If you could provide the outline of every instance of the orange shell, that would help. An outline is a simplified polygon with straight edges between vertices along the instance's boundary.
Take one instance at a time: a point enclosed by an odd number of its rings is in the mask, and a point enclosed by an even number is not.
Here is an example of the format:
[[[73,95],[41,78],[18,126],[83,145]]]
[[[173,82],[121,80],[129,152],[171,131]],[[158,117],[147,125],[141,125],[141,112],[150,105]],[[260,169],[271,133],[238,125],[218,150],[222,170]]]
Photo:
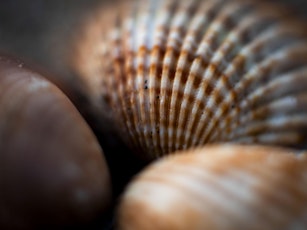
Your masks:
[[[188,151],[166,157],[153,164],[136,177],[127,189],[122,198],[118,212],[118,224],[120,230],[184,230],[191,229],[195,230],[248,229],[262,230],[283,229],[307,229],[307,152],[294,155],[294,150],[255,146],[246,146],[216,145]]]
[[[102,97],[110,108],[105,110],[113,119],[118,131],[126,142],[148,160],[173,151],[218,142],[256,143],[294,147],[306,147],[307,125],[307,44],[305,25],[292,20],[287,11],[276,6],[257,1],[223,0],[164,0],[145,0],[143,1],[122,1],[118,4],[110,5],[100,12],[102,18],[89,22],[89,29],[85,32],[86,38],[78,43],[80,53],[75,57],[75,67],[91,87],[91,93],[100,101]]]

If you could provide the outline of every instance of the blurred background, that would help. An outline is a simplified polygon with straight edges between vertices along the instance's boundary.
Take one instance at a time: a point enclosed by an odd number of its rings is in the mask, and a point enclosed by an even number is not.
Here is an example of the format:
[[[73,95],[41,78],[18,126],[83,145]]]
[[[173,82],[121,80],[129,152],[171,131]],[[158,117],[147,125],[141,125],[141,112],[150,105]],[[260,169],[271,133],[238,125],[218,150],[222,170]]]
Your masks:
[[[115,198],[114,203],[117,203],[117,197],[120,193],[129,177],[139,170],[143,165],[139,162],[130,158],[129,149],[120,142],[116,135],[109,135],[110,130],[106,129],[105,134],[95,129],[95,119],[92,115],[91,108],[88,108],[88,97],[82,93],[82,83],[77,80],[74,72],[70,68],[69,61],[69,56],[73,54],[73,42],[82,32],[83,23],[97,10],[109,4],[116,4],[116,0],[23,0],[0,0],[0,53],[20,59],[29,65],[46,74],[53,81],[60,86],[63,91],[68,95],[77,106],[80,111],[86,118],[95,131],[100,140],[105,152],[110,168],[114,183]],[[305,21],[307,14],[307,0],[269,0],[287,5],[289,10],[298,15]],[[113,209],[108,213],[94,222],[89,224],[85,229],[112,229],[113,217]]]
[[[29,0],[25,1],[21,0],[0,0],[0,52],[13,55],[32,63],[49,71],[64,75],[69,74],[66,59],[71,51],[71,41],[74,36],[78,36],[83,21],[95,10],[104,7],[108,4],[116,4],[116,0]],[[268,1],[287,4],[290,10],[303,17],[307,16],[307,0],[265,0]]]

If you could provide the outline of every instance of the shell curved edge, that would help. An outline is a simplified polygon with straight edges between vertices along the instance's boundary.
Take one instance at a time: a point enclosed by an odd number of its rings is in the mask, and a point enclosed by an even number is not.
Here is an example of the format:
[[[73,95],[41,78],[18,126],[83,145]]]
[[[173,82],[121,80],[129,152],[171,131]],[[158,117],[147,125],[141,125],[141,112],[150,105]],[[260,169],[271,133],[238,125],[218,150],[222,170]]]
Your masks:
[[[258,146],[222,145],[215,145],[185,152],[165,157],[154,163],[136,177],[127,189],[122,198],[118,211],[118,225],[120,230],[162,230],[171,229],[175,230],[196,229],[307,229],[307,166],[306,168],[307,158],[306,152],[297,153],[295,150]]]
[[[25,67],[23,63],[0,57],[0,185],[0,229],[32,229],[59,228],[89,221],[95,218],[106,209],[110,202],[111,196],[111,187],[109,171],[101,149],[95,136],[85,121],[67,97],[53,84],[37,73]]]

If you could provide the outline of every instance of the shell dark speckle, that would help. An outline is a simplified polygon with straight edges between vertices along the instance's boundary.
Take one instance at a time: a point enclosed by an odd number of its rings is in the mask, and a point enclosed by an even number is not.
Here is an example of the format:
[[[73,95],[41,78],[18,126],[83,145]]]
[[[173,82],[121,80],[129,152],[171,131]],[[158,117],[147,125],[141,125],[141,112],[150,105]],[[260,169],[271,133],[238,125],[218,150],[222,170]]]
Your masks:
[[[307,111],[307,44],[305,26],[291,18],[283,8],[257,1],[222,0],[162,1],[146,0],[144,1],[123,1],[117,5],[104,8],[100,20],[96,19],[91,23],[74,62],[79,72],[89,84],[93,95],[98,98],[105,98],[117,126],[118,131],[127,143],[145,158],[150,159],[178,150],[209,143],[232,142],[238,143],[276,145],[299,148],[306,147],[307,125],[306,115]]]

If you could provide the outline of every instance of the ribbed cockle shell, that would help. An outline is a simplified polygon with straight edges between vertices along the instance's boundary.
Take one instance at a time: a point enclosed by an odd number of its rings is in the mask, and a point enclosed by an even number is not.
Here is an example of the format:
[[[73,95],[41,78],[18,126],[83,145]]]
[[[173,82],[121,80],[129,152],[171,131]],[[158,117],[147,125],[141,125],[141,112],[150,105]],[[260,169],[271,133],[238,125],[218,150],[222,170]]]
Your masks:
[[[124,194],[119,208],[117,221],[120,230],[184,230],[191,229],[195,230],[248,229],[258,230],[289,229],[304,230],[307,226],[307,153],[295,155],[293,150],[258,146],[244,146],[216,145],[168,156],[153,164],[134,179]]]
[[[145,158],[152,158],[177,150],[210,143],[224,142],[255,143],[296,147],[306,147],[307,125],[307,45],[305,25],[301,24],[294,20],[281,7],[257,1],[219,0],[190,1],[180,0],[144,0],[142,1],[125,1],[102,9],[100,21],[96,18],[90,24],[84,40],[80,40],[78,44],[80,51],[74,60],[79,72],[92,88],[91,93],[105,100],[110,107],[106,112],[111,114],[121,135],[136,151],[145,154]]]

